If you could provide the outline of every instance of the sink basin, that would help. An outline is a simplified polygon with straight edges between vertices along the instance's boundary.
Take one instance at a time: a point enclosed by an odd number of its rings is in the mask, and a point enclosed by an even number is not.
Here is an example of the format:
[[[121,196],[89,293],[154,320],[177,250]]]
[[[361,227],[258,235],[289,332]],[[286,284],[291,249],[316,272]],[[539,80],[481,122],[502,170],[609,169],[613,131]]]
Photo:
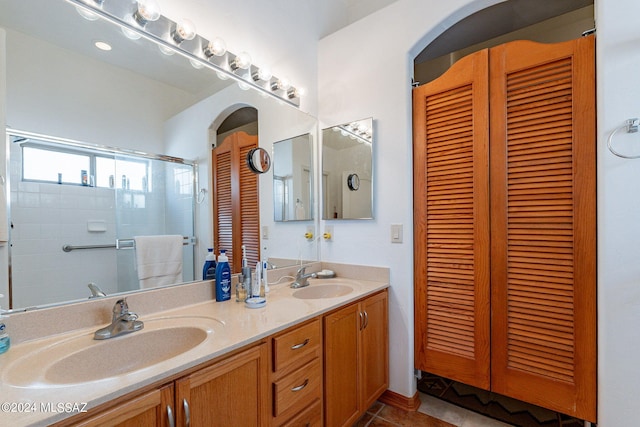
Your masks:
[[[188,316],[184,317],[161,318],[146,321],[142,330],[106,340],[94,340],[91,332],[65,339],[60,339],[33,351],[28,351],[14,362],[10,369],[6,370],[2,380],[17,387],[31,387],[40,385],[60,386],[97,381],[116,377],[148,368],[174,358],[191,350],[211,338],[215,330],[223,329],[224,324],[216,319],[204,317]],[[11,351],[18,351],[17,347]]]
[[[106,340],[62,358],[48,367],[44,374],[45,382],[53,384],[62,384],[92,381],[119,375],[151,366],[179,355],[193,348],[203,342],[207,337],[207,331],[196,327],[178,327],[169,329],[160,329],[138,334],[134,333],[117,338]]]
[[[292,295],[296,298],[303,299],[320,299],[340,297],[348,294],[354,291],[352,287],[344,284],[336,283],[332,283],[328,284],[311,284],[310,286],[294,291]]]

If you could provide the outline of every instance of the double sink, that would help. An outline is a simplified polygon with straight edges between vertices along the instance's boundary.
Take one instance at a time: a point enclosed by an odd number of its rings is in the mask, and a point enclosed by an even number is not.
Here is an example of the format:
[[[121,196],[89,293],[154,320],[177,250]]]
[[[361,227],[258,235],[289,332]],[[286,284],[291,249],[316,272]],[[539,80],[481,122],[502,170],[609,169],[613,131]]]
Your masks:
[[[93,339],[93,332],[86,332],[82,334],[56,340],[31,351],[16,359],[4,370],[3,381],[13,386],[23,388],[60,387],[109,379],[134,372],[152,368],[160,364],[181,356],[189,357],[189,353],[208,341],[225,336],[225,321],[214,317],[185,315],[144,319],[144,330],[105,340],[98,341]],[[287,292],[294,298],[302,300],[319,300],[344,296],[352,293],[357,282],[346,279],[311,280],[311,285],[294,291],[287,286],[271,292]]]

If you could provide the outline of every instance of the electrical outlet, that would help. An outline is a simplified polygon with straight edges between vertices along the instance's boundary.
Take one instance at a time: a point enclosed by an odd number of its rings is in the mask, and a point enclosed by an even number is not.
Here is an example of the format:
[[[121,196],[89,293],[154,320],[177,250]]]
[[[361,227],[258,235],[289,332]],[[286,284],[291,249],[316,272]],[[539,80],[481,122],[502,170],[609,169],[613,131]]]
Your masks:
[[[403,225],[401,224],[391,224],[391,242],[394,243],[402,243],[403,241]]]

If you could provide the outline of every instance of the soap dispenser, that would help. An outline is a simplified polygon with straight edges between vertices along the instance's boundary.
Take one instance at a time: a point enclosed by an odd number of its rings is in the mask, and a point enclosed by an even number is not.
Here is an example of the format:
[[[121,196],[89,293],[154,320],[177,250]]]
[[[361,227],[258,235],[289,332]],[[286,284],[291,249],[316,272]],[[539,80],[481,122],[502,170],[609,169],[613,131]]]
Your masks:
[[[4,353],[9,350],[10,346],[10,338],[8,334],[4,320],[7,317],[2,315],[2,308],[0,303],[0,354]],[[5,296],[0,294],[0,300]]]

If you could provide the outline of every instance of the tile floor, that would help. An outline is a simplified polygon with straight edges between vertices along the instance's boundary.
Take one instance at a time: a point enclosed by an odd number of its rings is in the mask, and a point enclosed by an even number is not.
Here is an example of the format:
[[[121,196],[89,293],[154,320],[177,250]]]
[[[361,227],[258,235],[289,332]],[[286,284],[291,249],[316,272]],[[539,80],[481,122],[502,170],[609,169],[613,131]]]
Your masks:
[[[479,427],[510,427],[510,425],[483,416],[476,413],[427,395],[420,392],[421,406],[417,412],[408,412],[377,402],[372,406],[362,418],[355,423],[353,427]]]

